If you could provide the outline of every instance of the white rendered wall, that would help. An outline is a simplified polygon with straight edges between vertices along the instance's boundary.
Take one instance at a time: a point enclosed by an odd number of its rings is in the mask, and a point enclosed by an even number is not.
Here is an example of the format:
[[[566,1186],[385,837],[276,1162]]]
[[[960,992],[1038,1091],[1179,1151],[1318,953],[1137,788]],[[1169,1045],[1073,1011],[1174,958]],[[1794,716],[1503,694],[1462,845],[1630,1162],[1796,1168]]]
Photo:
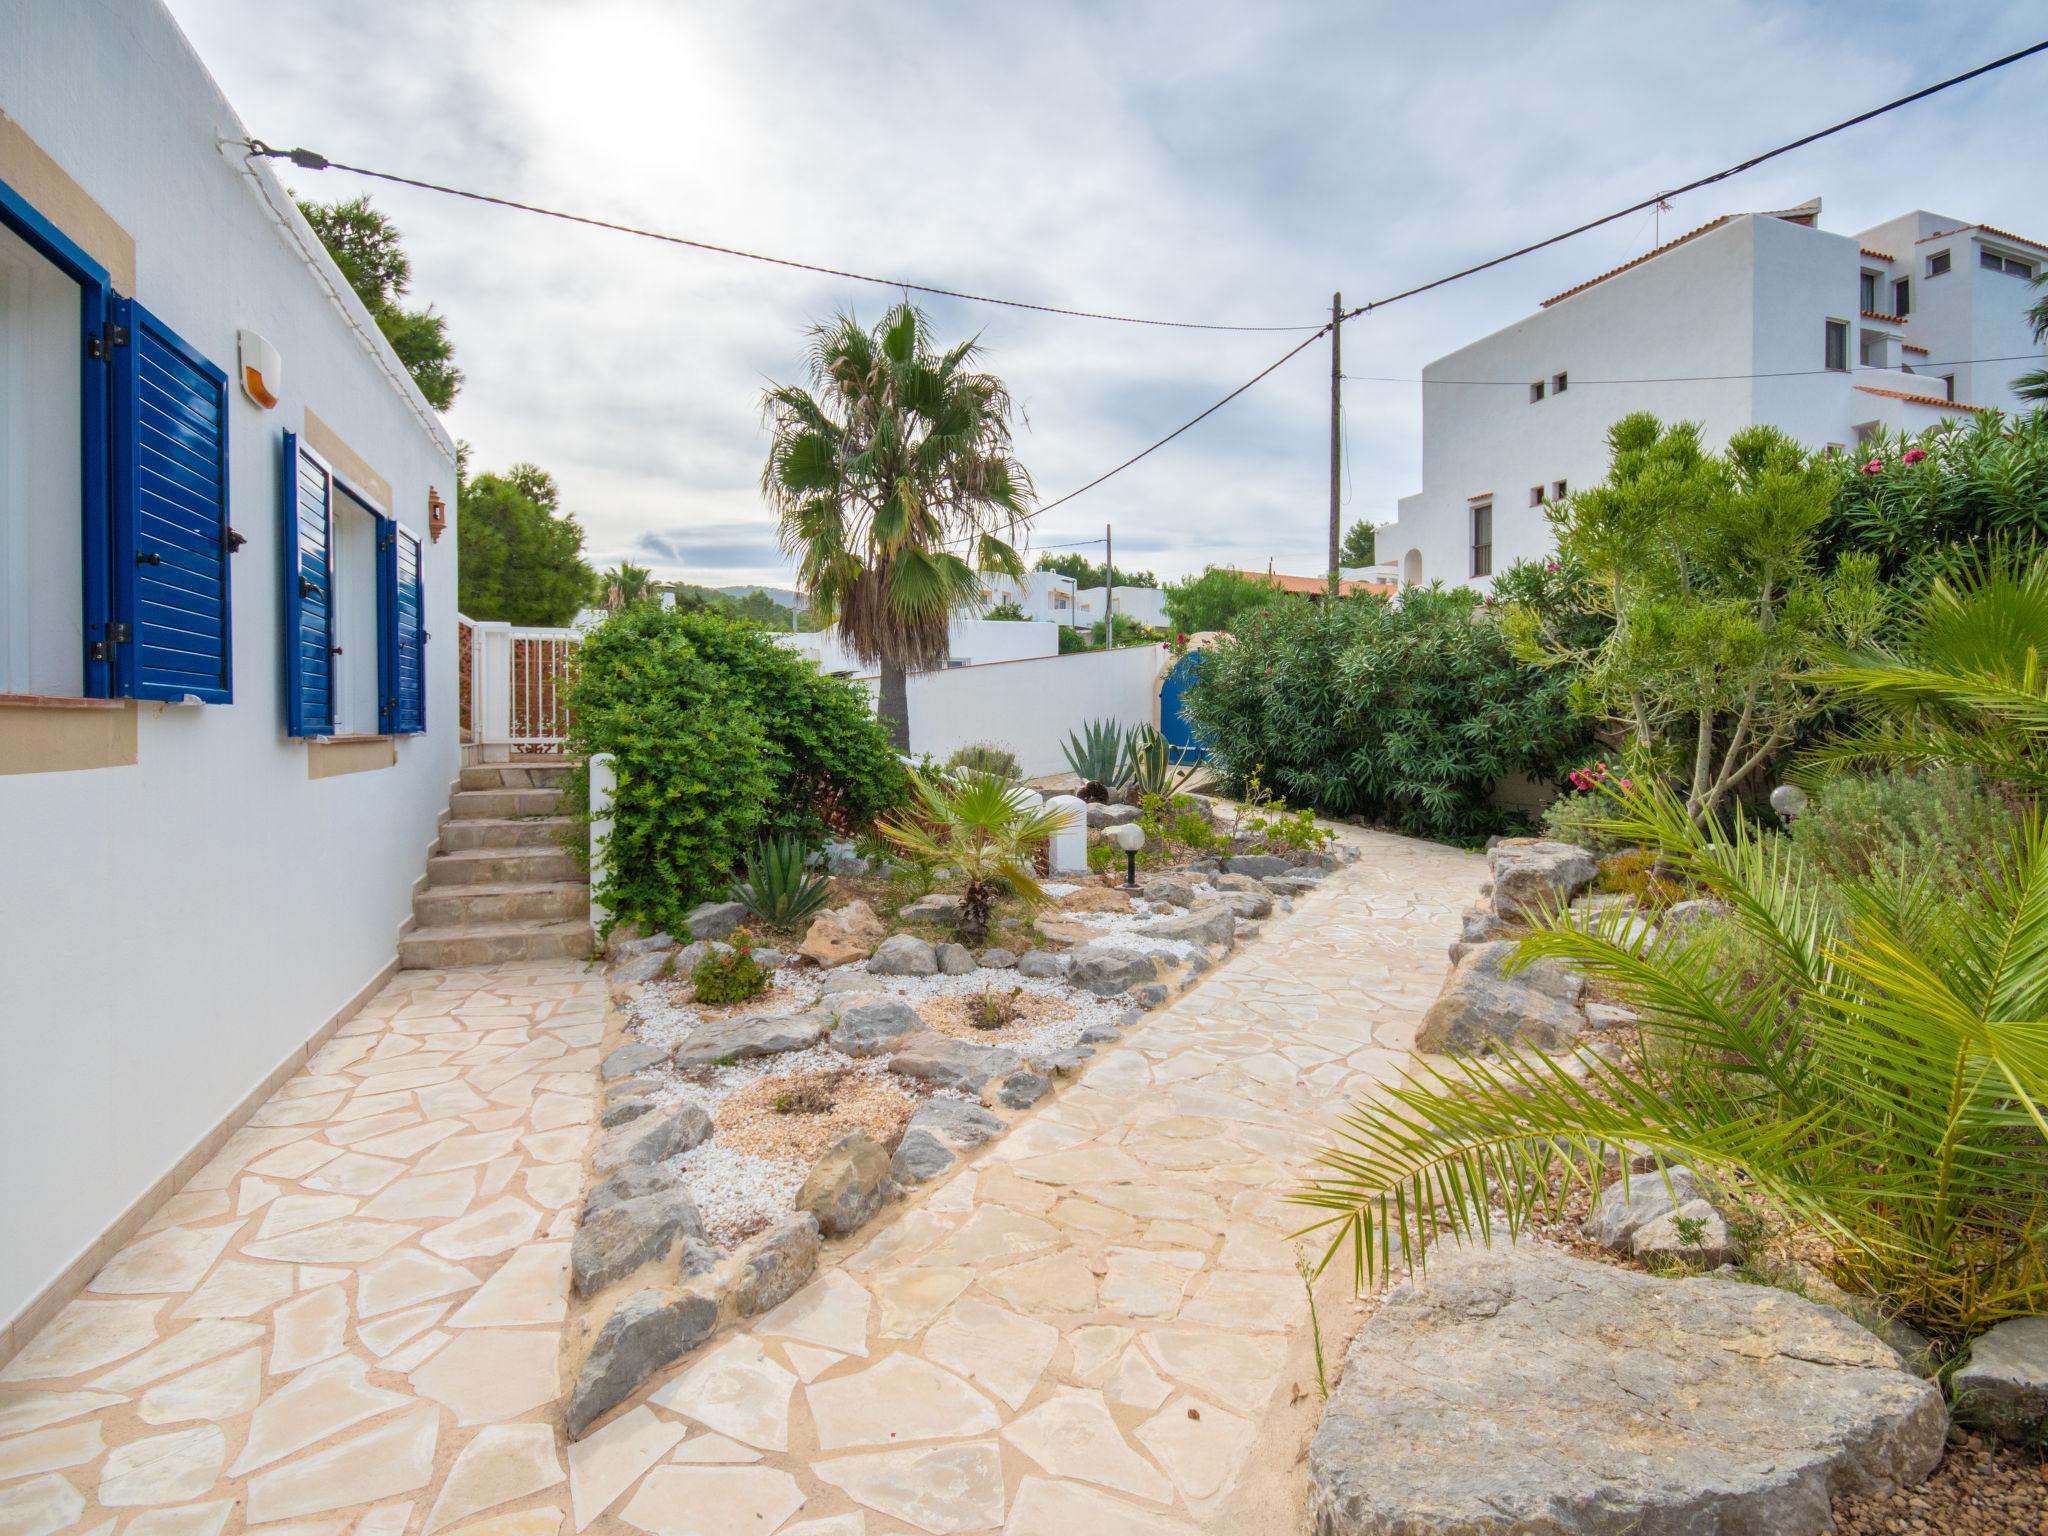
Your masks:
[[[454,503],[452,446],[417,396],[402,393],[359,329],[375,329],[357,304],[345,314],[314,272],[323,262],[286,236],[249,174],[216,141],[247,136],[164,10],[152,0],[71,0],[0,7],[0,100],[9,116],[136,240],[137,298],[232,376],[238,326],[268,336],[284,358],[283,403],[264,413],[235,391],[229,401],[231,520],[249,542],[232,558],[233,705],[140,705],[136,766],[0,776],[5,855],[0,899],[0,996],[7,1064],[0,1076],[0,1320],[15,1315],[271,1072],[390,964],[457,768],[454,529],[432,544],[425,529],[430,484]],[[280,673],[280,431],[314,410],[393,486],[392,513],[423,542],[429,735],[400,739],[395,768],[309,779],[309,745],[284,737]]]
[[[1152,628],[1162,627],[1165,623],[1165,595],[1162,589],[1119,585],[1115,588],[1116,610],[1119,621],[1128,619]],[[1089,626],[1102,621],[1104,615],[1103,588],[1079,589],[1077,599],[1081,619]]]
[[[1049,621],[1015,621],[967,619],[955,616],[950,623],[950,657],[975,665],[998,661],[1057,656],[1059,625]],[[772,634],[773,640],[818,662],[821,671],[829,673],[848,672],[861,677],[878,676],[878,669],[855,656],[841,643],[836,625],[823,631]]]
[[[1171,659],[1165,646],[1136,646],[949,670],[911,677],[908,687],[911,750],[942,760],[962,746],[987,743],[1005,748],[1017,756],[1023,775],[1034,778],[1070,771],[1063,749],[1068,735],[1094,719],[1112,719],[1127,727],[1157,723],[1158,684]]]

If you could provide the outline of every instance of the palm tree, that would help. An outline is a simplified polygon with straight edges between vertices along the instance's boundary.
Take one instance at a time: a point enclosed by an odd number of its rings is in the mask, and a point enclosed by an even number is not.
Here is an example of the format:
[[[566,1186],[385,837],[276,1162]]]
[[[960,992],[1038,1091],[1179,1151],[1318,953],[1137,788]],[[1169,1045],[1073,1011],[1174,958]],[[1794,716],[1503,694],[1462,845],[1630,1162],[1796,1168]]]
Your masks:
[[[623,562],[606,573],[603,579],[606,608],[615,613],[653,598],[652,574],[649,569]]]
[[[810,328],[809,387],[777,385],[763,395],[772,440],[762,479],[764,495],[778,516],[780,544],[798,560],[798,583],[822,618],[836,619],[843,645],[882,672],[879,712],[900,751],[909,750],[906,675],[943,666],[949,647],[949,613],[956,607],[978,608],[984,576],[1024,577],[1024,565],[1012,543],[1028,523],[1033,493],[1029,476],[1012,452],[1010,395],[999,377],[973,369],[980,350],[973,339],[935,352],[926,315],[899,303],[870,331],[848,312]]]

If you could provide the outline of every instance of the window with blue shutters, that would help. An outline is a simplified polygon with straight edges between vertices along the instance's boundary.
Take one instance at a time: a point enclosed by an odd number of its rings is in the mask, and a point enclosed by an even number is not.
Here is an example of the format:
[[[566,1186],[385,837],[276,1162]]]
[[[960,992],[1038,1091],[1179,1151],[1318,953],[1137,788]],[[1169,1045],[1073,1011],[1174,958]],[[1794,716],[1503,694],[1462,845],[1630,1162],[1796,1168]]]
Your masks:
[[[424,668],[425,610],[420,541],[393,522],[386,520],[383,540],[384,592],[384,657],[385,703],[383,730],[392,734],[417,734],[425,730]]]
[[[283,554],[283,670],[287,732],[293,736],[329,736],[335,731],[332,546],[333,475],[326,465],[299,441],[297,433],[283,433],[281,547]]]

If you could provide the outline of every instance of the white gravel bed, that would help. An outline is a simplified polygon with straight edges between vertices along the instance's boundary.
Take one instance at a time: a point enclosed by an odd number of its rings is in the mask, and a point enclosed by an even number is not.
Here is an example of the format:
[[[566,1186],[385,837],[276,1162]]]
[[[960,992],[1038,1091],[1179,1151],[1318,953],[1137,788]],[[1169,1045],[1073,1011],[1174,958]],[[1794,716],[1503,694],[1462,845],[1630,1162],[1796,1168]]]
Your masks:
[[[1067,1016],[1041,1024],[1027,1033],[988,1042],[1029,1055],[1063,1051],[1078,1043],[1082,1033],[1092,1024],[1110,1024],[1122,1013],[1124,1005],[1103,999],[1056,979],[1027,977],[1007,969],[979,969],[965,974],[882,978],[886,992],[915,1006],[922,1000],[951,995],[975,995],[986,989],[1005,994],[1015,988],[1026,993],[1059,1000],[1067,1006]]]
[[[1160,919],[1184,915],[1188,909],[1162,904],[1155,907],[1138,899],[1131,913],[1103,912],[1066,912],[1060,914],[1060,920],[1093,929],[1117,947],[1144,954],[1165,954],[1182,961],[1194,954],[1197,946],[1188,941],[1163,938],[1138,932],[1139,925]]]
[[[801,1163],[772,1161],[736,1151],[713,1138],[673,1162],[684,1174],[684,1185],[698,1209],[708,1241],[728,1252],[746,1237],[789,1216],[807,1171]]]
[[[817,999],[824,981],[816,970],[780,967],[772,971],[769,989],[754,999],[742,1013],[719,1010],[701,1010],[691,1004],[672,1003],[664,994],[666,985],[656,981],[643,986],[627,1009],[630,1029],[639,1041],[668,1050],[684,1042],[694,1028],[708,1017],[722,1020],[731,1017],[776,1017],[806,1012]]]

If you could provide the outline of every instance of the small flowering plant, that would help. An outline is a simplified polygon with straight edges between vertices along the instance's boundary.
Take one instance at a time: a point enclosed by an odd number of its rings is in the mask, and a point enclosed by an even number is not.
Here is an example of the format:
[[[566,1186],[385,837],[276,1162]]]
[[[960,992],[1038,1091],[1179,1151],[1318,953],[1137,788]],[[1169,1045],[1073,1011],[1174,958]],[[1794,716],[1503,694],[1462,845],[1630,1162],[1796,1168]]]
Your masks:
[[[1924,449],[1916,447],[1907,451],[1903,456],[1902,462],[1909,466],[1917,464],[1925,460],[1928,456]]]
[[[1590,767],[1573,769],[1566,776],[1574,789],[1582,793],[1590,793],[1615,789],[1625,792],[1633,789],[1632,780],[1615,772],[1604,759]]]

